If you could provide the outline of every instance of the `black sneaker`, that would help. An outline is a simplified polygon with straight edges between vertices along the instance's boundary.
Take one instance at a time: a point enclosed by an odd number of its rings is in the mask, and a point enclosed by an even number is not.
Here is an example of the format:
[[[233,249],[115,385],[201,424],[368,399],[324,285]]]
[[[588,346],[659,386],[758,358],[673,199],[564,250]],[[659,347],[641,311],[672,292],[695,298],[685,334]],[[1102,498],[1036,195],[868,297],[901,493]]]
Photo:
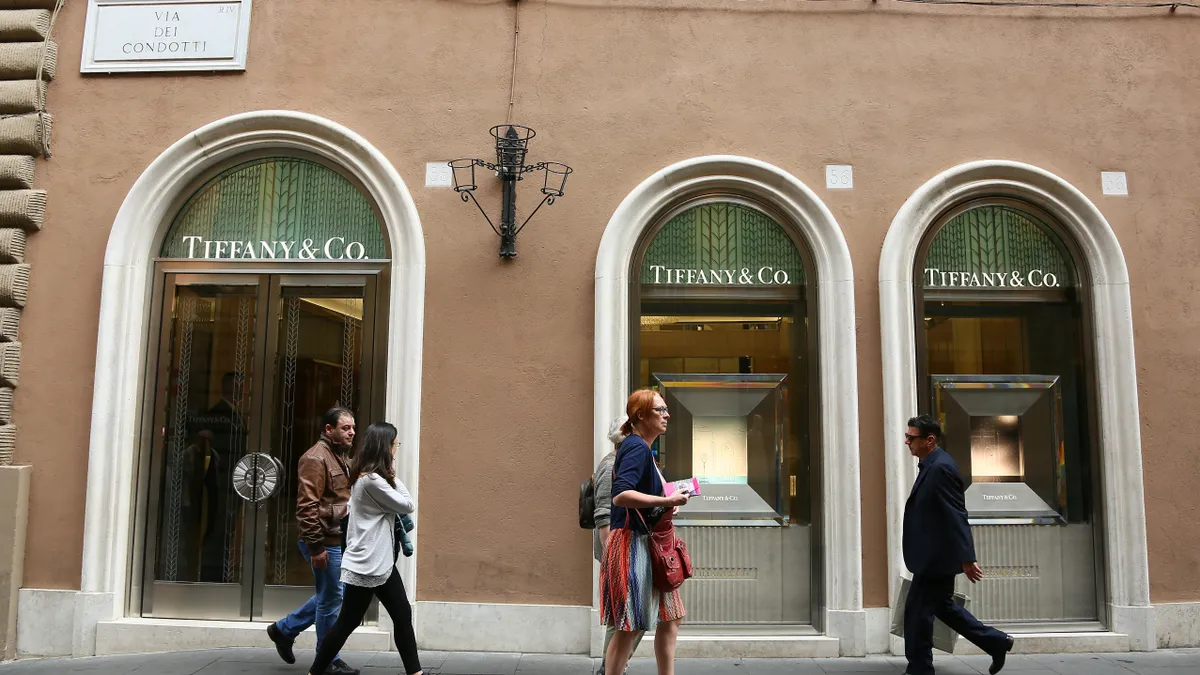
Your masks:
[[[360,671],[351,667],[342,659],[335,659],[325,671],[325,675],[360,675]]]
[[[294,664],[296,660],[293,651],[294,639],[289,639],[282,635],[277,628],[276,624],[272,623],[267,628],[268,636],[275,645],[276,651],[285,663]]]

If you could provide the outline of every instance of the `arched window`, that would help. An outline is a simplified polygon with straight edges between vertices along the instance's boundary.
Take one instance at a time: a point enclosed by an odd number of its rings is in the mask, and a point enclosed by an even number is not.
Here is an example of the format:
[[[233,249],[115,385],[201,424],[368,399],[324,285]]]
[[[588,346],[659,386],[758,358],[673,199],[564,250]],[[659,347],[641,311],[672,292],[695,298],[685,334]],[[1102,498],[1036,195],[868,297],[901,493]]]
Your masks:
[[[713,202],[689,208],[670,218],[654,236],[642,260],[642,283],[669,284],[666,269],[695,269],[697,276],[691,283],[681,278],[678,283],[720,286],[752,286],[754,281],[764,286],[795,284],[804,285],[804,264],[796,243],[782,226],[764,212],[745,204],[730,202]],[[770,268],[770,278],[756,276],[764,266]],[[778,283],[775,276],[781,271],[788,278]],[[747,273],[742,284],[743,271]],[[721,273],[713,276],[714,269]]]
[[[160,247],[161,259],[258,260],[383,260],[389,257],[379,218],[371,202],[351,180],[324,164],[298,157],[270,157],[243,162],[223,171],[204,183],[190,196],[174,218]]]
[[[666,213],[648,231],[634,257],[631,273],[631,383],[636,387],[654,387],[662,393],[670,411],[669,429],[652,448],[667,480],[698,479],[702,494],[684,507],[675,521],[698,566],[695,577],[683,587],[690,624],[809,624],[819,618],[820,586],[813,584],[819,517],[820,474],[811,445],[816,416],[808,279],[812,268],[802,244],[780,217],[758,203],[736,197],[714,196],[683,204]]]
[[[968,485],[966,499],[979,559],[989,578],[971,591],[974,612],[985,621],[1001,623],[1099,621],[1102,608],[1098,547],[1103,533],[1095,519],[1098,457],[1092,425],[1093,368],[1085,322],[1081,259],[1051,217],[1028,204],[1000,199],[966,203],[948,212],[931,229],[918,253],[916,270],[918,391],[921,410],[936,415],[944,426],[943,446],[955,459]]]

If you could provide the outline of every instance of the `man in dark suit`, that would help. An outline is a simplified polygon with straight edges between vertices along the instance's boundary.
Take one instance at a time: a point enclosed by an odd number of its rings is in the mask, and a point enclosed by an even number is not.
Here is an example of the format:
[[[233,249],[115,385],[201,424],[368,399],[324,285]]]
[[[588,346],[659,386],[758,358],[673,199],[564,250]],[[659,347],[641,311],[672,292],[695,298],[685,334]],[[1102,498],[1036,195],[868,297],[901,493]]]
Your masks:
[[[963,572],[973,584],[983,578],[983,572],[977,562],[965,504],[963,479],[953,458],[938,446],[942,428],[931,416],[923,415],[909,420],[905,439],[911,454],[919,459],[919,472],[905,507],[903,526],[903,551],[905,562],[913,576],[904,611],[905,655],[908,662],[906,673],[913,675],[930,675],[934,673],[932,652],[935,617],[993,658],[989,673],[998,673],[1004,666],[1007,652],[1012,649],[1014,638],[996,629],[985,625],[952,600],[956,575]]]

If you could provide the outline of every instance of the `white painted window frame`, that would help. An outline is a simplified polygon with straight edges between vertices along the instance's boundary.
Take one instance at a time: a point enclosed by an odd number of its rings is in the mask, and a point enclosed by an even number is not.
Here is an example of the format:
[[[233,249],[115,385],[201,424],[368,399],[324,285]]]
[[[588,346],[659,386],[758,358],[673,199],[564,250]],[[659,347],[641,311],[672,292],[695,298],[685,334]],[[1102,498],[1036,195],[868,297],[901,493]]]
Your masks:
[[[360,135],[330,120],[300,112],[273,110],[244,113],[224,118],[190,133],[159,155],[138,178],[118,211],[107,245],[102,281],[95,380],[87,477],[81,589],[76,598],[71,651],[77,655],[94,655],[97,622],[123,618],[126,609],[133,541],[136,459],[141,448],[139,419],[149,327],[153,262],[172,215],[171,209],[199,177],[215,165],[252,152],[266,150],[297,150],[315,154],[341,167],[360,181],[381,213],[392,256],[386,379],[386,418],[398,427],[401,444],[397,460],[398,475],[416,499],[418,495],[419,442],[425,255],[422,230],[415,204],[401,177],[383,154]],[[397,563],[411,598],[415,598],[416,554]]]
[[[623,410],[629,390],[629,276],[636,245],[643,232],[667,209],[687,197],[716,191],[744,195],[771,205],[786,218],[785,226],[795,226],[813,254],[817,295],[821,419],[822,484],[824,504],[824,598],[826,635],[839,639],[842,655],[861,655],[866,653],[866,614],[862,605],[862,561],[856,340],[852,266],[848,246],[834,216],[812,190],[786,171],[761,161],[739,156],[703,156],[672,164],[646,179],[624,199],[612,216],[602,236],[595,271],[594,460],[596,464],[612,447],[606,436],[609,422]],[[593,608],[599,610],[598,594],[594,590]]]
[[[951,207],[979,197],[1007,197],[1027,201],[1054,216],[1078,245],[1089,269],[1093,335],[1103,498],[1109,630],[1129,636],[1132,651],[1154,650],[1156,646],[1154,611],[1150,603],[1147,543],[1132,315],[1128,273],[1117,236],[1097,207],[1078,189],[1052,173],[1028,164],[1004,160],[982,160],[958,165],[932,178],[911,195],[893,219],[882,249],[879,272],[883,374],[889,573],[889,598],[895,598],[897,579],[906,571],[901,552],[903,508],[916,473],[916,463],[903,448],[906,422],[917,410],[917,373],[914,314],[914,266],[921,241],[934,222]]]

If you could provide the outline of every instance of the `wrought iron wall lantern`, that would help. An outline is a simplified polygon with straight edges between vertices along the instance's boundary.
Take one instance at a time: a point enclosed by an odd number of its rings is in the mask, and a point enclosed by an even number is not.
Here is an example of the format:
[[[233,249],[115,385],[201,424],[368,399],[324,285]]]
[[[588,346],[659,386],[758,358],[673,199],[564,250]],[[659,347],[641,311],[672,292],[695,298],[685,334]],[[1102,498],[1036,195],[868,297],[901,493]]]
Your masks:
[[[489,132],[495,139],[496,163],[474,158],[463,158],[450,161],[455,190],[464,202],[473,201],[501,240],[499,257],[508,259],[516,257],[515,241],[516,236],[543,205],[554,203],[555,199],[564,195],[566,179],[574,169],[560,162],[548,161],[529,165],[525,164],[528,143],[537,133],[531,128],[514,124],[505,124],[492,127]],[[475,170],[478,165],[495,172],[502,182],[502,211],[498,229],[474,196],[473,191],[477,188]],[[516,224],[516,201],[515,184],[527,174],[537,171],[544,172],[544,183],[540,191],[545,196],[518,228]]]

